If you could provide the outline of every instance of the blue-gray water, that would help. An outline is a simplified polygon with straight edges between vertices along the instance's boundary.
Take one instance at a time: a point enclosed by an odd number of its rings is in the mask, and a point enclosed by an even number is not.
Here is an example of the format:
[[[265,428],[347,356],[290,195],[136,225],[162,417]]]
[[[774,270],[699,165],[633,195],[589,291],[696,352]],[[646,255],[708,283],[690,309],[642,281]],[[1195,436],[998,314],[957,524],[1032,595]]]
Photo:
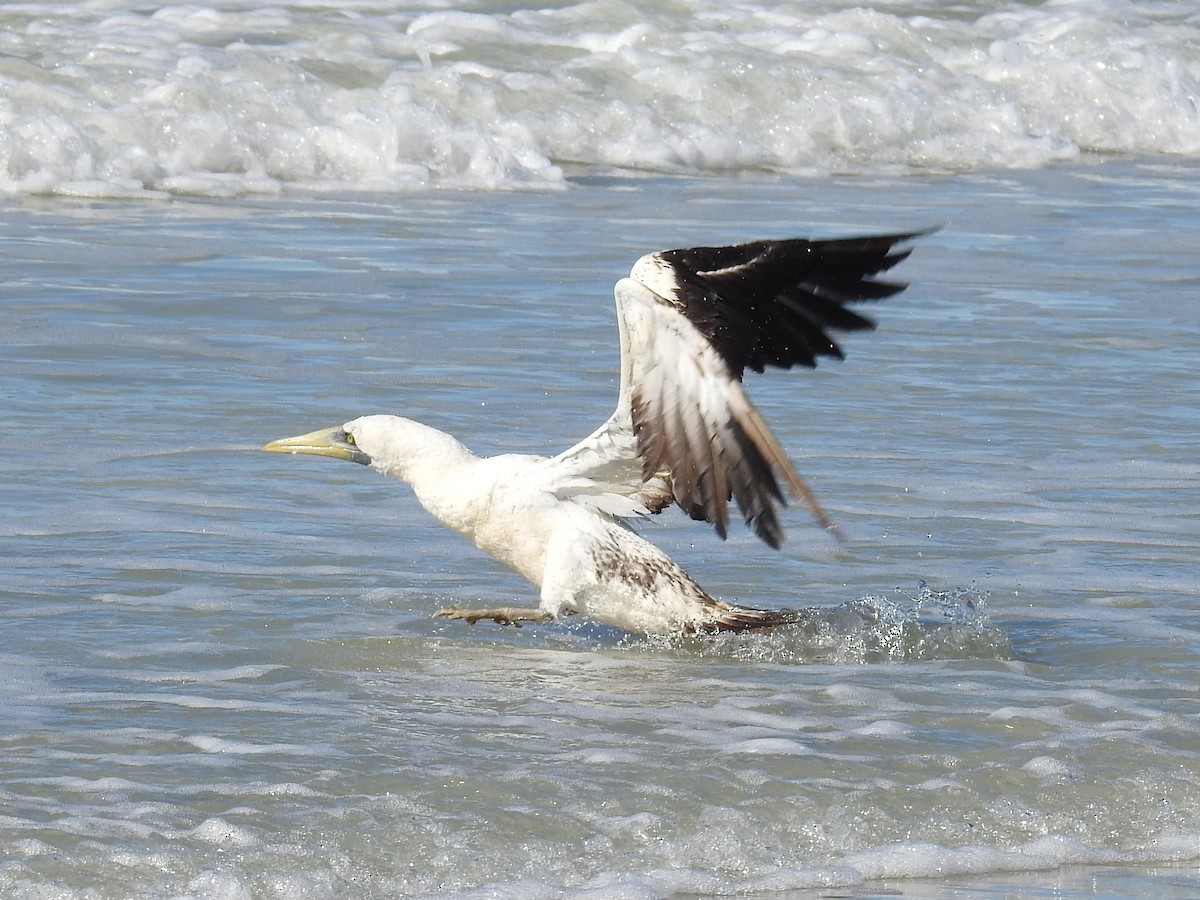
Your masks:
[[[1200,169],[1192,161],[1165,158],[957,176],[584,178],[552,193],[105,202],[8,198],[0,215],[1,601],[0,894],[21,897],[382,897],[412,895],[649,897],[756,891],[801,897],[830,886],[864,897],[890,889],[912,896],[1194,895],[1200,887],[1200,574],[1200,299]],[[845,339],[846,362],[752,380],[752,395],[849,540],[839,547],[794,508],[784,552],[772,553],[739,530],[727,544],[673,512],[648,529],[712,591],[756,604],[820,607],[805,630],[703,642],[650,642],[581,623],[506,630],[431,619],[438,605],[531,601],[531,588],[426,518],[404,487],[354,465],[258,453],[262,442],[377,411],[405,413],[457,434],[478,451],[556,451],[589,431],[612,407],[616,353],[610,285],[645,250],[771,236],[830,235],[942,225],[898,271],[913,286],[875,308],[880,330]]]

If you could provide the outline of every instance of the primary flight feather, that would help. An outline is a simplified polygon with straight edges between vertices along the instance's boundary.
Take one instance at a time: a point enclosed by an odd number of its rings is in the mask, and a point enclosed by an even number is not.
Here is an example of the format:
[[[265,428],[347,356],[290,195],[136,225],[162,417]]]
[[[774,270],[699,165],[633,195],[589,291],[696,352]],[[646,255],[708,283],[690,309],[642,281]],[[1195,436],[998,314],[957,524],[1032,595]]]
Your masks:
[[[789,612],[749,608],[710,597],[671,558],[631,529],[629,522],[677,503],[691,518],[710,522],[725,538],[731,499],[759,538],[777,548],[783,535],[776,510],[784,501],[780,478],[826,528],[833,529],[740,384],[746,369],[813,367],[820,356],[843,357],[829,332],[871,329],[875,324],[846,304],[884,299],[904,289],[904,284],[876,278],[910,254],[903,246],[921,232],[832,240],[765,240],[733,246],[668,250],[643,256],[614,288],[621,349],[619,397],[613,414],[594,433],[555,457],[509,454],[481,459],[448,434],[406,418],[371,414],[339,426],[266,444],[264,450],[326,456],[358,462],[409,483],[421,504],[435,517],[531,581],[541,592],[537,608],[440,609],[436,614],[474,622],[485,618],[512,625],[577,613],[632,632],[695,633],[768,627],[791,621]]]

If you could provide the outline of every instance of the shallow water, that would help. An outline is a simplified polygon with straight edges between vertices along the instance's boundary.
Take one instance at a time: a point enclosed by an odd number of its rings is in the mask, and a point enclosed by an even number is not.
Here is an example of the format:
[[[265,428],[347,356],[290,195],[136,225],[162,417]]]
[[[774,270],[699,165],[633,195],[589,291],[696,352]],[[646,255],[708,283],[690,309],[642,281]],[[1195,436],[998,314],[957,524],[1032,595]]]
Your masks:
[[[1200,851],[1200,725],[1197,702],[1200,306],[1196,306],[1197,166],[1163,159],[948,177],[579,178],[565,192],[134,203],[8,200],[0,221],[3,273],[0,464],[4,728],[0,741],[0,887],[10,897],[423,895],[641,897],[756,892],[1011,896],[1194,894]],[[901,269],[911,289],[875,308],[880,330],[845,340],[846,362],[754,379],[751,393],[849,540],[834,544],[798,508],[787,511],[788,543],[776,554],[737,530],[726,545],[681,515],[665,514],[649,531],[714,592],[754,603],[812,608],[805,630],[707,641],[650,641],[580,622],[506,630],[431,619],[439,605],[531,601],[529,587],[428,520],[405,489],[356,466],[258,453],[263,442],[376,411],[399,411],[458,434],[480,452],[560,449],[601,421],[614,399],[616,358],[610,284],[649,248],[798,234],[819,235],[938,225]]]

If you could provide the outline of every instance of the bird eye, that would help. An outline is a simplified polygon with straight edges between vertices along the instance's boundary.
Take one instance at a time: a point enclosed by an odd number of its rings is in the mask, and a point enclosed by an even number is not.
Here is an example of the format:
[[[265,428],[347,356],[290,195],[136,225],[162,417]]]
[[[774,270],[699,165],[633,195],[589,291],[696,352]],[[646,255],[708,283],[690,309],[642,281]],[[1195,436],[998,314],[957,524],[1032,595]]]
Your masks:
[[[355,439],[353,435],[347,432],[343,432],[342,438],[345,443],[349,445],[354,446],[356,443]]]

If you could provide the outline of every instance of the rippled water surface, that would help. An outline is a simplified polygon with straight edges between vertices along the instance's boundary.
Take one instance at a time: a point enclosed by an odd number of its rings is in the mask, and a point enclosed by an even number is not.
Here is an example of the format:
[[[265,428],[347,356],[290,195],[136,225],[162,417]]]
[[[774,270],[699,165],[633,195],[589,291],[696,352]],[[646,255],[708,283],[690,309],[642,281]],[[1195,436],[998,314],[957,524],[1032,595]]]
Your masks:
[[[931,896],[1195,895],[1200,848],[1200,569],[1198,207],[1200,183],[1193,163],[1159,159],[956,176],[581,178],[552,193],[369,195],[144,203],[6,200],[0,222],[3,267],[0,464],[0,678],[6,726],[0,736],[0,891],[10,896],[302,897],[427,895],[648,897],[735,892]],[[426,518],[404,486],[352,465],[258,453],[263,442],[376,411],[401,412],[457,434],[479,452],[557,451],[605,417],[616,394],[611,284],[645,250],[773,236],[938,226],[900,270],[913,286],[875,308],[880,330],[845,339],[846,362],[753,379],[751,393],[849,540],[835,545],[798,508],[787,511],[788,543],[776,554],[737,530],[726,544],[674,512],[647,528],[714,593],[809,610],[801,626],[774,634],[657,642],[578,622],[506,630],[431,619],[444,603],[529,603],[531,588]]]

